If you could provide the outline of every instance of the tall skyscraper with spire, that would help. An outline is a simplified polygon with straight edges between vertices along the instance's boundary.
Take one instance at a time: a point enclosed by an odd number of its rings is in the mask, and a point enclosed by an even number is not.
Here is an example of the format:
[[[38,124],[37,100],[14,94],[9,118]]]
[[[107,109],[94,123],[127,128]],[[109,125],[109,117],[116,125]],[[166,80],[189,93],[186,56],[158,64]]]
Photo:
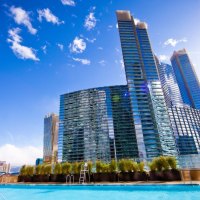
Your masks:
[[[183,50],[175,51],[174,52],[171,58],[171,61],[176,77],[180,90],[182,97],[184,103],[187,104],[196,109],[200,109],[200,84],[196,74],[187,52],[184,48]]]
[[[147,24],[142,22],[135,24],[135,22],[129,11],[117,11],[118,26],[122,50],[124,62],[127,81],[130,97],[133,119],[139,154],[139,157],[145,159],[155,157],[161,155],[176,155],[176,148],[172,130],[170,124],[167,108],[158,74],[158,73],[147,30]]]

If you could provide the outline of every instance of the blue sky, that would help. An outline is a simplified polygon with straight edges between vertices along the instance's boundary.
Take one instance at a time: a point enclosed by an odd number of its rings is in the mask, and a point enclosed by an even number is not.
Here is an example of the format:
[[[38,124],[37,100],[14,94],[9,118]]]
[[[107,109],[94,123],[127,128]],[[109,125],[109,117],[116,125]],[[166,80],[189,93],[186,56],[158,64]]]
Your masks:
[[[24,157],[14,156],[16,160],[23,160],[27,162],[41,154],[43,138],[43,119],[46,114],[52,112],[58,113],[59,109],[59,95],[68,92],[88,88],[101,86],[125,84],[125,79],[120,46],[118,31],[116,27],[116,21],[115,10],[130,10],[134,17],[148,23],[149,34],[153,50],[164,62],[169,62],[169,58],[174,51],[183,48],[187,49],[194,64],[198,77],[200,77],[200,41],[199,37],[200,33],[200,1],[196,0],[169,0],[165,1],[161,0],[74,0],[48,0],[44,1],[38,0],[1,0],[0,5],[0,89],[1,96],[0,101],[0,133],[1,137],[0,142],[0,160],[7,158],[10,159],[13,152],[24,153]],[[35,152],[35,154],[30,156],[31,152]]]

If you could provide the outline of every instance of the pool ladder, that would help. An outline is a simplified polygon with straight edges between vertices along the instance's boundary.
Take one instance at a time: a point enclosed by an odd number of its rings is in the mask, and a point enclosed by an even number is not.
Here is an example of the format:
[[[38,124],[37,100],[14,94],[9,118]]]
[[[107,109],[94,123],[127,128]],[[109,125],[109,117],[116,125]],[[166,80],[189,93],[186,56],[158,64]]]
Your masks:
[[[66,176],[66,185],[67,183],[71,184],[74,183],[74,175],[70,174]],[[69,182],[68,181],[69,179]]]

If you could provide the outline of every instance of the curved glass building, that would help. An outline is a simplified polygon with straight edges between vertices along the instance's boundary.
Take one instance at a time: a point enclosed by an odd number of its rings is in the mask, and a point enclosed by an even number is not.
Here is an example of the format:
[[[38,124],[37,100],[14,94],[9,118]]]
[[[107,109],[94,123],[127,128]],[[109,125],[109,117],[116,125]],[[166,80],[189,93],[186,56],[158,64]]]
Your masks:
[[[138,152],[134,127],[131,109],[130,98],[127,86],[125,85],[121,85],[119,86],[103,87],[84,90],[65,94],[60,96],[60,120],[58,144],[58,161],[83,161],[90,160],[94,161],[97,160],[110,161],[111,159],[130,158],[138,158]]]
[[[60,119],[58,145],[58,161],[76,161],[97,160],[110,161],[113,157],[114,159],[127,158],[136,158],[142,160],[148,160],[160,155],[177,155],[177,151],[168,113],[167,108],[151,46],[148,35],[146,24],[141,22],[136,24],[129,11],[117,11],[117,15],[118,27],[124,62],[127,82],[127,85],[104,87],[78,91],[62,95],[60,99]]]

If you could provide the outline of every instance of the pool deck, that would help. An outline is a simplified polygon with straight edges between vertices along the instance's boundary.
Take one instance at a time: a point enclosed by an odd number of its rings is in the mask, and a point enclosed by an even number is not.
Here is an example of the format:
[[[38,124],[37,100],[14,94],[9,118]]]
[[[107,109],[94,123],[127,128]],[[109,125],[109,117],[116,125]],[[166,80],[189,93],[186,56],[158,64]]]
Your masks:
[[[73,183],[75,184],[70,184],[54,182],[34,182],[36,183],[30,182],[26,182],[8,183],[0,183],[0,185],[56,185],[65,186],[63,185],[70,186],[68,185],[73,186],[71,185],[78,186],[82,186],[80,185],[86,186],[84,185],[92,186],[109,185],[107,186],[112,185],[125,185],[123,186],[128,185],[126,186],[131,185],[185,185],[183,184],[190,185],[200,185],[200,181],[184,181],[186,182],[180,181],[165,182],[159,181],[151,181],[147,182],[140,181],[136,182],[119,182],[115,183],[107,182],[87,183],[83,184]]]

